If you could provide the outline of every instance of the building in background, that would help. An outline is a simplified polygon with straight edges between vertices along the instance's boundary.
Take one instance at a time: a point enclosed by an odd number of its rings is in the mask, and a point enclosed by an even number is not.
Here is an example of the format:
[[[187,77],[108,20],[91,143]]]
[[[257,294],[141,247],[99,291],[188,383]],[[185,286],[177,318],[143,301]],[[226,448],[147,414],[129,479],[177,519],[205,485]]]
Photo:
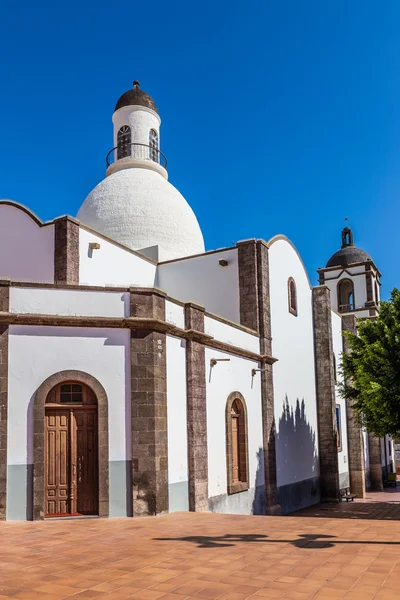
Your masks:
[[[160,145],[160,118],[154,101],[135,81],[133,88],[120,97],[113,113],[114,146],[107,156],[106,176],[83,202],[76,219],[65,215],[45,224],[28,209],[12,201],[0,201],[0,517],[19,520],[72,515],[135,516],[185,510],[249,514],[283,514],[323,500],[338,500],[340,489],[349,485],[362,497],[367,486],[382,487],[382,473],[394,459],[390,441],[385,447],[359,430],[347,403],[338,396],[338,366],[343,348],[342,328],[356,328],[356,318],[375,317],[379,300],[380,273],[368,255],[354,246],[351,230],[343,230],[343,246],[320,272],[320,286],[312,287],[298,251],[282,234],[267,241],[252,239],[215,251],[205,251],[201,229],[189,204],[168,180],[168,165]]]

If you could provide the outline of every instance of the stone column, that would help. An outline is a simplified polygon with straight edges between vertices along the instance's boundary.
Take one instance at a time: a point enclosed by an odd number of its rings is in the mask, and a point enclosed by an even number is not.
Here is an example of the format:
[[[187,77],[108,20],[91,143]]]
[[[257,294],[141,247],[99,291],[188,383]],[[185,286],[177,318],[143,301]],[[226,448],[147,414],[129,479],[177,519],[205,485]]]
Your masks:
[[[186,344],[187,407],[188,458],[189,492],[189,511],[208,511],[208,463],[207,430],[206,383],[205,350],[204,344],[188,338]],[[185,307],[185,330],[204,333],[204,308],[189,302]]]
[[[68,284],[79,284],[79,222],[68,216],[64,216],[54,220],[55,227],[54,250],[54,279],[55,283]]]
[[[264,469],[266,492],[266,513],[270,515],[280,515],[280,506],[278,502],[277,486],[276,453],[275,445],[276,441],[274,402],[273,373],[272,364],[264,364],[260,373],[261,384],[263,425]],[[269,266],[268,246],[260,239],[257,243],[257,274],[258,284],[257,289],[259,333],[260,337],[260,354],[268,356],[272,355],[271,320],[270,301]]]
[[[269,272],[268,246],[261,240],[247,240],[238,243],[239,285],[240,303],[240,320],[241,324],[258,332],[260,339],[260,354],[271,356],[272,352],[270,303]],[[280,514],[280,509],[277,496],[275,433],[273,373],[271,364],[264,364],[260,373],[263,426],[264,465],[264,471],[266,494],[266,514]]]
[[[167,421],[166,364],[166,335],[149,329],[132,330],[131,331],[131,402],[132,424],[132,471],[133,493],[133,516],[139,516],[159,514],[168,511],[168,454]],[[152,318],[165,320],[165,294],[156,290],[144,290],[132,288],[130,292],[131,316]]]
[[[368,433],[369,458],[370,476],[370,480],[371,490],[378,491],[383,491],[383,475],[382,470],[381,447],[380,438],[371,433]]]
[[[6,520],[6,501],[7,479],[7,439],[8,417],[8,347],[9,335],[8,324],[0,324],[0,520]],[[0,312],[9,312],[9,297],[10,281],[0,281]]]
[[[238,252],[239,293],[240,305],[240,324],[251,329],[258,332],[259,330],[258,290],[257,273],[257,244],[256,240],[245,240],[237,244]]]
[[[348,456],[350,483],[351,492],[361,498],[365,497],[366,485],[365,460],[365,451],[362,430],[357,421],[356,415],[351,406],[350,402],[346,400],[347,426],[348,452]],[[357,320],[355,315],[342,316],[342,331],[349,331],[356,334],[357,328]],[[343,339],[343,352],[347,354],[350,350],[345,336]]]
[[[335,408],[336,404],[335,397],[335,384],[334,379],[332,329],[330,295],[329,287],[324,286],[313,288],[314,345],[315,351],[316,377],[317,407],[320,472],[320,489],[322,501],[339,501],[339,479]]]

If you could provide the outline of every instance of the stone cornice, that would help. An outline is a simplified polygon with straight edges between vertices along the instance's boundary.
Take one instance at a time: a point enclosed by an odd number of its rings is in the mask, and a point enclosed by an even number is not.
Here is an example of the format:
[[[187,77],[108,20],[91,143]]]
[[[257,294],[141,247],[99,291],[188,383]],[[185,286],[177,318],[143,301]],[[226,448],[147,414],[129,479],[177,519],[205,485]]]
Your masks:
[[[165,321],[152,318],[127,317],[123,318],[111,317],[84,316],[13,313],[0,311],[0,323],[11,325],[67,327],[108,328],[141,329],[150,330],[161,332],[188,340],[193,340],[212,348],[265,364],[273,364],[278,360],[272,356],[259,354],[218,340],[203,332],[192,329],[185,330]]]

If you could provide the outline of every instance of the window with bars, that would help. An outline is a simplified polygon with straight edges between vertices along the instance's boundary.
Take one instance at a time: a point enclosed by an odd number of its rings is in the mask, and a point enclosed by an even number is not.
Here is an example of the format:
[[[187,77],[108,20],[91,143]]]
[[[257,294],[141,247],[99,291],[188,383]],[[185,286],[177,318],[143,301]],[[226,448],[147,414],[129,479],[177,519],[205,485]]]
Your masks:
[[[60,386],[60,403],[81,403],[83,400],[83,389],[81,385],[77,384],[64,384]]]
[[[121,159],[126,157],[131,156],[131,130],[129,126],[125,125],[119,129],[117,136],[117,159]]]
[[[151,160],[158,163],[159,161],[159,140],[157,131],[153,129],[151,129],[149,133],[149,156]]]

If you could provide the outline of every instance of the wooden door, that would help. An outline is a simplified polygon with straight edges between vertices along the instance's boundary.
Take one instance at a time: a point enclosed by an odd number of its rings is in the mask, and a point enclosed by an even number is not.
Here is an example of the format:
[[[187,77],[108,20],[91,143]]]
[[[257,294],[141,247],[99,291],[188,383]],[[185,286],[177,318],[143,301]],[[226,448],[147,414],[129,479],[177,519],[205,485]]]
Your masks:
[[[67,408],[59,407],[47,407],[45,413],[45,516],[55,516],[85,514],[98,514],[98,474],[97,407],[71,406]]]
[[[98,467],[97,444],[97,409],[92,409],[88,410],[75,410],[76,434],[76,488],[77,512],[81,514],[98,514]]]
[[[69,440],[69,410],[51,409],[47,409],[45,419],[45,476],[46,480],[45,487],[45,511],[46,515],[60,515],[69,513],[69,477],[70,463]]]
[[[239,483],[239,420],[238,416],[233,407],[231,416],[232,434],[232,483]]]

